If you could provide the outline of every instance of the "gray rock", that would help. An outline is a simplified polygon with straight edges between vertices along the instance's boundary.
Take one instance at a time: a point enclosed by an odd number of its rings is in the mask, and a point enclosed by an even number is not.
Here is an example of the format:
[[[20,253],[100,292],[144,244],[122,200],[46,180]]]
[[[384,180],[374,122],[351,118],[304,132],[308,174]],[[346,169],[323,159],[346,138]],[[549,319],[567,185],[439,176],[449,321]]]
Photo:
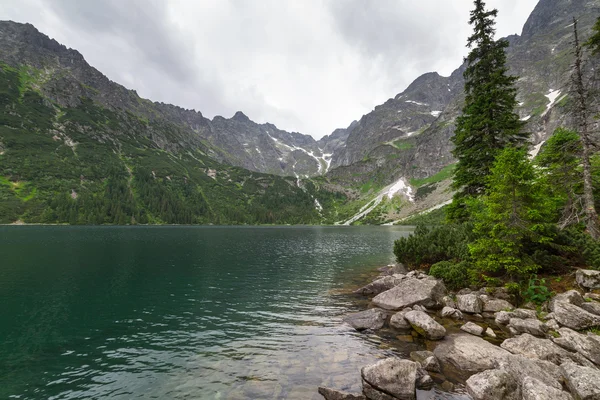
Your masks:
[[[405,309],[394,314],[390,319],[390,326],[396,329],[405,331],[408,330],[412,329],[410,324],[404,317],[407,312],[412,311],[410,308],[405,308]]]
[[[410,311],[404,315],[405,318],[416,331],[421,335],[431,340],[439,340],[443,338],[446,334],[446,329],[426,313],[422,311]]]
[[[327,400],[366,400],[365,396],[361,394],[353,394],[341,391],[340,391],[325,387],[319,387],[318,392]]]
[[[363,391],[368,399],[386,399],[386,397],[376,397],[378,393],[372,393],[375,391],[391,396],[396,399],[411,400],[415,400],[415,383],[417,376],[417,364],[412,361],[392,357],[380,361],[375,364],[362,368],[361,373],[363,384]]]
[[[564,362],[571,361],[575,361],[574,355],[555,344],[550,340],[537,338],[527,333],[525,333],[517,337],[506,339],[500,346],[513,354],[521,355],[533,359],[538,359],[548,361],[554,364],[559,365]]]
[[[421,305],[415,305],[411,308],[416,311],[420,311],[427,312],[427,308]]]
[[[511,318],[509,322],[508,327],[513,329],[519,333],[528,333],[535,336],[544,337],[548,329],[546,325],[537,319],[527,319]]]
[[[457,295],[457,308],[461,311],[469,313],[477,314],[483,312],[483,304],[481,300],[477,294],[467,294],[463,295]]]
[[[528,319],[533,319],[537,318],[537,314],[535,310],[526,309],[522,308],[519,308],[511,312],[511,318]]]
[[[585,293],[584,296],[584,298],[588,298],[596,301],[600,301],[600,294],[592,293]]]
[[[363,393],[366,397],[367,399],[372,400],[396,400],[396,398],[392,396],[378,390],[373,387],[367,382],[363,380],[362,382],[363,388]]]
[[[556,331],[560,328],[560,325],[553,319],[551,319],[544,323],[548,327],[548,329]]]
[[[388,290],[394,287],[398,284],[405,278],[404,275],[399,275],[387,276],[383,277],[376,280],[362,287],[353,293],[367,295],[376,295],[383,292]]]
[[[600,370],[594,368],[579,366],[573,363],[564,363],[561,367],[562,372],[566,380],[567,385],[569,389],[575,396],[579,400],[600,400]]]
[[[573,398],[570,394],[566,392],[547,385],[537,379],[530,377],[526,377],[523,381],[521,391],[523,400],[573,400]]]
[[[415,351],[410,353],[411,359],[421,365],[424,370],[431,372],[440,372],[440,367],[437,359],[433,353],[429,351]]]
[[[354,328],[359,331],[363,330],[370,329],[374,330],[382,328],[385,322],[386,318],[386,313],[382,310],[375,308],[351,314],[344,318],[343,321],[347,323]]]
[[[484,333],[486,334],[484,335],[494,338],[498,337],[497,336],[496,334],[489,326]]]
[[[389,265],[376,269],[380,272],[380,276],[389,276],[399,274],[403,274],[403,276],[406,272],[406,268],[401,264],[389,264]]]
[[[486,312],[493,312],[493,313],[501,311],[510,311],[514,310],[514,306],[506,300],[498,299],[483,300],[483,311]]]
[[[549,305],[550,311],[555,312],[555,305],[558,303],[567,303],[579,306],[584,303],[584,299],[578,291],[574,290],[570,290],[568,291],[557,295],[552,298]]]
[[[472,322],[468,322],[463,325],[462,325],[460,329],[468,333],[478,336],[482,336],[484,331],[484,328]]]
[[[441,300],[446,293],[446,289],[442,283],[438,281],[428,280],[421,280],[414,278],[408,278],[403,280],[396,286],[389,290],[379,294],[372,299],[373,303],[379,307],[390,310],[397,310],[415,305],[422,305],[428,308],[435,308],[441,306]]]
[[[453,334],[448,336],[434,349],[434,353],[443,368],[447,365],[459,370],[468,375],[475,374],[495,367],[497,360],[510,356],[509,352],[482,339],[476,336],[465,334]]]
[[[562,389],[562,375],[559,367],[548,361],[528,358],[520,355],[513,355],[511,354],[507,357],[498,359],[495,363],[496,368],[508,372],[512,378],[521,385],[524,378],[529,376],[541,381],[547,385],[558,389]]]
[[[445,307],[456,308],[456,303],[454,299],[452,297],[448,296],[444,296],[442,299],[442,305]]]
[[[447,306],[443,308],[441,312],[441,316],[445,318],[452,318],[458,320],[459,320],[463,319],[463,315],[459,310]]]
[[[572,329],[579,330],[585,329],[591,327],[600,325],[600,316],[591,313],[573,304],[565,302],[556,302],[554,305],[554,313],[556,321],[561,325]]]
[[[415,383],[416,388],[420,390],[429,390],[433,388],[434,384],[434,382],[430,375],[426,372],[426,370],[422,368],[418,368]]]
[[[600,271],[596,270],[589,270],[579,269],[576,273],[576,280],[580,287],[588,289],[600,289]]]
[[[521,400],[518,396],[518,385],[506,371],[490,369],[471,376],[466,382],[466,387],[469,394],[474,400]]]
[[[500,311],[496,313],[495,314],[495,320],[496,324],[501,325],[507,325],[510,321],[511,316],[512,318],[512,313],[504,311]]]
[[[593,314],[598,315],[600,316],[600,303],[593,301],[591,302],[584,302],[581,306],[581,308]]]
[[[585,335],[563,327],[558,330],[560,337],[553,339],[553,342],[562,347],[568,350],[573,351],[578,353],[600,367],[600,337],[591,333]]]

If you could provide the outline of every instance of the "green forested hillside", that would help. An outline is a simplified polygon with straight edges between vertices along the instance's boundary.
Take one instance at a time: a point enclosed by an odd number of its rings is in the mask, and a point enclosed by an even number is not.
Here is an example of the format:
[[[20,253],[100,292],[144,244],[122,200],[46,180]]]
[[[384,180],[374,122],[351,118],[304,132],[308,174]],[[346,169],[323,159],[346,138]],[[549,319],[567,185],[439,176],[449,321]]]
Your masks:
[[[215,223],[221,224],[330,223],[339,218],[335,210],[346,199],[343,194],[327,190],[325,180],[302,180],[299,188],[296,178],[267,175],[218,163],[201,148],[186,150],[176,145],[180,132],[178,126],[159,120],[152,122],[125,111],[111,111],[83,97],[77,107],[61,107],[42,95],[37,87],[44,78],[44,71],[28,67],[13,68],[0,63],[0,223],[11,223],[19,220],[29,223],[108,224],[192,224]],[[315,198],[323,206],[322,212],[315,206]]]

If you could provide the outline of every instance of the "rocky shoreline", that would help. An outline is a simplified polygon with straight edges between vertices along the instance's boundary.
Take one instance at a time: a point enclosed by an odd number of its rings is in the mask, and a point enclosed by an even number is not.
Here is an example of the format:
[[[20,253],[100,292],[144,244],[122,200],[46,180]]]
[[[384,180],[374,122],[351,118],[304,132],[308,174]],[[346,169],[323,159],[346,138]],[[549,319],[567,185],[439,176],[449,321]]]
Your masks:
[[[319,387],[318,391],[326,400],[390,400],[435,399],[435,393],[450,392],[458,385],[474,400],[563,400],[600,400],[600,275],[600,271],[578,270],[576,274],[577,288],[556,295],[538,308],[531,304],[518,308],[514,306],[516,300],[503,288],[463,289],[455,293],[448,292],[442,281],[418,271],[406,272],[402,266],[391,265],[379,269],[380,276],[354,293],[370,298],[369,309],[346,316],[343,322],[362,332],[372,332],[386,327],[397,333],[399,338],[419,338],[425,341],[426,350],[410,352],[410,358],[389,357],[361,369],[362,393],[351,394],[333,388]]]

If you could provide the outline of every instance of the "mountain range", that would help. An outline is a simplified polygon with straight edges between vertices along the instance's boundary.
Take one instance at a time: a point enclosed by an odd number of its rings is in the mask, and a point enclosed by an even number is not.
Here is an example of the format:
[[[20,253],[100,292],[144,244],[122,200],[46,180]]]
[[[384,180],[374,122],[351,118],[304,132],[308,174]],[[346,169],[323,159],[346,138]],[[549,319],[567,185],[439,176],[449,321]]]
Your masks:
[[[349,125],[317,141],[309,135],[281,130],[272,124],[257,124],[240,111],[230,118],[217,116],[210,120],[199,112],[145,99],[108,78],[87,63],[81,54],[58,43],[29,24],[1,21],[0,26],[0,124],[0,222],[93,223],[383,223],[438,206],[452,197],[447,185],[454,162],[450,138],[463,103],[463,64],[447,77],[431,72],[420,76],[403,91]],[[586,38],[598,14],[597,0],[540,0],[519,35],[510,36],[507,55],[511,73],[518,76],[519,112],[538,149],[558,125],[569,124],[569,73],[572,60],[572,17],[578,17],[581,36]]]

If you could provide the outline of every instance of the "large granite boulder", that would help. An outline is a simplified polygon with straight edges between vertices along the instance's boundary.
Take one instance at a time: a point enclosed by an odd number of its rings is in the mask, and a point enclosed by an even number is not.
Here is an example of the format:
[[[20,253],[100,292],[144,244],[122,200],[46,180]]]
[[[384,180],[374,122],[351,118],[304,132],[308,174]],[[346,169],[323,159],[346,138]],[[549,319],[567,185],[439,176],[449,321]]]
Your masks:
[[[442,282],[436,280],[426,279],[418,279],[413,277],[404,279],[395,287],[379,294],[372,299],[373,304],[381,308],[391,310],[398,310],[416,305],[421,305],[430,308],[436,308],[440,307],[442,298],[446,295],[446,289]]]
[[[596,326],[600,326],[600,316],[591,313],[573,304],[565,302],[556,302],[554,305],[554,319],[561,325],[576,330],[580,330]]]
[[[362,394],[353,394],[341,391],[340,391],[325,387],[319,387],[318,392],[327,400],[366,400],[366,397]]]
[[[567,385],[569,389],[575,396],[579,400],[600,400],[600,370],[594,368],[579,366],[573,363],[564,363],[561,367],[562,372],[566,380]]]
[[[463,295],[457,295],[457,308],[461,311],[469,313],[475,313],[480,314],[483,310],[483,303],[480,298],[477,294],[465,294]]]
[[[558,294],[550,300],[549,307],[550,311],[555,312],[555,305],[558,303],[567,303],[572,304],[577,306],[581,306],[584,302],[584,298],[582,296],[578,291],[574,290],[571,290]]]
[[[370,329],[372,330],[381,329],[384,325],[386,318],[386,313],[382,310],[376,308],[372,308],[367,310],[351,314],[345,317],[343,321],[359,331]]]
[[[417,332],[428,339],[433,340],[439,340],[443,338],[446,334],[446,329],[425,312],[421,311],[409,311],[403,316]]]
[[[386,400],[390,399],[415,400],[415,395],[417,372],[418,365],[414,362],[409,360],[402,360],[398,358],[392,357],[380,361],[375,364],[362,368],[361,373],[363,384],[363,392],[368,399],[377,400],[381,399]]]
[[[566,349],[580,354],[587,359],[600,367],[600,337],[592,333],[585,335],[563,327],[558,330],[560,337],[553,339],[554,343]]]
[[[406,277],[401,274],[396,274],[389,276],[385,276],[374,281],[362,287],[353,293],[369,296],[367,295],[376,295],[383,292],[388,290],[394,287],[402,281]]]
[[[510,354],[509,356],[495,360],[495,367],[509,373],[514,381],[521,385],[525,377],[532,377],[543,382],[544,384],[558,389],[562,389],[562,375],[559,366],[547,361],[529,358],[518,355],[514,355]]]
[[[596,270],[589,270],[579,269],[576,273],[576,280],[579,285],[583,288],[590,289],[600,289],[600,271]]]
[[[520,400],[518,393],[518,385],[506,371],[494,369],[490,369],[471,376],[466,382],[466,387],[469,394],[474,400]]]
[[[530,377],[525,377],[522,383],[521,392],[521,400],[573,400],[573,397],[568,393],[562,390],[549,386],[534,378]]]
[[[538,359],[548,361],[558,365],[564,362],[571,361],[575,361],[576,357],[571,353],[560,347],[550,340],[546,339],[537,338],[527,333],[521,335],[513,338],[506,339],[500,346],[504,349],[507,350],[513,354],[521,355],[533,359]]]
[[[441,365],[443,369],[448,366],[454,369],[459,370],[468,375],[475,374],[495,367],[497,360],[512,355],[507,351],[486,341],[479,337],[467,334],[453,334],[448,336],[434,349],[434,353]]]
[[[528,333],[535,336],[544,337],[548,329],[542,322],[537,319],[527,319],[511,318],[508,325],[509,329],[511,328],[518,333]]]

